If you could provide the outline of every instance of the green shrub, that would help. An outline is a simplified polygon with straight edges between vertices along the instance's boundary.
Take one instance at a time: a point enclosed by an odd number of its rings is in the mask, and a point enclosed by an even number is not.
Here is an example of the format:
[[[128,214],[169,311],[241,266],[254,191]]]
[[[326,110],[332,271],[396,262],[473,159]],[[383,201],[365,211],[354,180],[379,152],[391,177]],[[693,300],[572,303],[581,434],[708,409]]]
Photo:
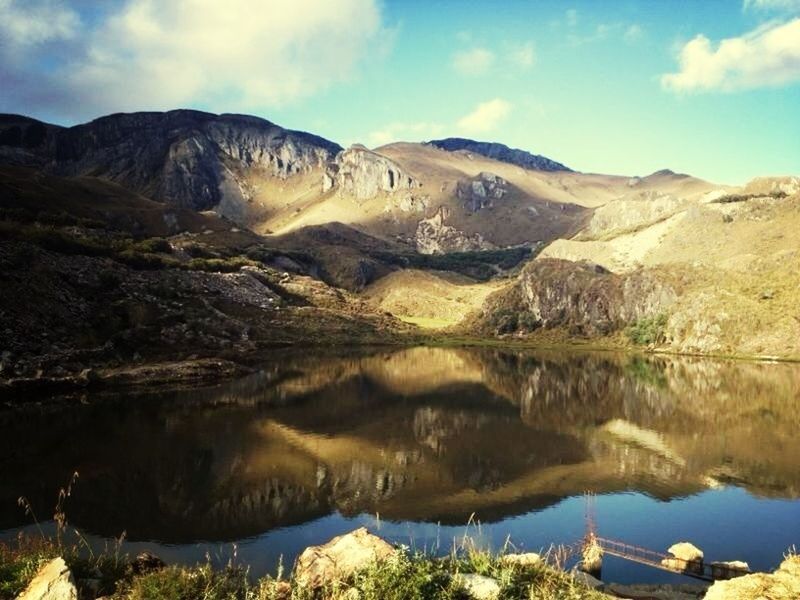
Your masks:
[[[188,243],[181,249],[192,258],[217,258],[218,254],[202,244],[194,243]]]
[[[668,317],[667,313],[661,313],[657,315],[643,318],[633,323],[626,328],[625,333],[631,342],[637,345],[645,345],[658,344],[664,342],[665,338],[665,333]]]
[[[172,252],[172,248],[169,242],[163,238],[156,237],[154,238],[149,238],[141,241],[135,244],[135,249],[147,253],[164,253],[168,254]]]
[[[100,239],[77,235],[53,228],[41,228],[31,227],[22,231],[20,237],[45,249],[62,254],[93,256],[108,256],[112,254],[113,250],[110,243]]]
[[[239,270],[244,266],[257,266],[257,263],[249,259],[242,257],[232,257],[234,258],[223,259],[215,258],[207,259],[195,258],[189,261],[187,268],[191,270],[211,272],[235,272]]]
[[[179,267],[180,263],[176,260],[168,257],[163,257],[155,254],[133,250],[125,250],[116,254],[116,260],[128,266],[138,270],[156,270]]]

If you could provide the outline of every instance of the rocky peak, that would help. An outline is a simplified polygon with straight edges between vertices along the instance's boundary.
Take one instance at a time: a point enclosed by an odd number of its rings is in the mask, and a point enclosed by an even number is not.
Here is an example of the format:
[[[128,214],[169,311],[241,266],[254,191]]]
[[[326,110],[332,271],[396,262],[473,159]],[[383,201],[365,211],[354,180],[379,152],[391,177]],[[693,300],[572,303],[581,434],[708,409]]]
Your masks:
[[[367,200],[375,197],[382,192],[391,193],[403,190],[412,190],[422,186],[420,182],[404,171],[397,163],[382,155],[369,150],[361,145],[354,145],[338,155],[333,166],[326,175],[326,180],[323,185],[323,189],[332,187],[334,181],[338,185],[341,192],[350,194],[358,200]]]
[[[486,172],[482,172],[476,177],[471,179],[459,181],[456,189],[457,197],[464,202],[465,208],[471,212],[476,212],[486,207],[492,206],[492,201],[496,199],[501,199],[506,194],[507,188],[507,182],[502,178],[492,173]]]
[[[427,144],[450,152],[461,151],[472,152],[492,159],[516,165],[527,169],[545,171],[572,171],[571,169],[560,163],[546,157],[533,154],[524,150],[511,148],[503,144],[490,142],[483,142],[462,138],[447,138],[439,140],[430,140]]]

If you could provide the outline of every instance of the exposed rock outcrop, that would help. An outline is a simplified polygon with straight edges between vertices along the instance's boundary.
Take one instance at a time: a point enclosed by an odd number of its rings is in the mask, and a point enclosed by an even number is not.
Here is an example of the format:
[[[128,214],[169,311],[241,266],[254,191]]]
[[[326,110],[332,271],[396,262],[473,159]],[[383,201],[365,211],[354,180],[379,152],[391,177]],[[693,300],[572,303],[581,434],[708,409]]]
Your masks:
[[[325,167],[342,148],[338,145],[315,135],[285,129],[265,120],[250,116],[226,114],[218,115],[192,110],[176,110],[162,113],[148,112],[109,115],[88,123],[68,128],[52,126],[32,120],[0,120],[0,162],[38,167],[55,174],[65,176],[89,175],[115,181],[135,191],[178,207],[206,210],[223,206],[223,213],[234,218],[241,216],[242,206],[250,198],[241,173],[250,169],[257,169],[270,176],[283,178]]]
[[[676,300],[676,292],[668,284],[664,283],[647,271],[639,271],[626,275],[617,275],[595,265],[554,259],[546,259],[530,262],[521,273],[518,284],[522,307],[529,313],[535,327],[566,327],[575,333],[583,335],[609,334],[640,318],[662,312]]]
[[[78,595],[73,576],[63,559],[58,557],[45,564],[39,571],[24,591],[18,596],[17,600],[77,600]]]
[[[416,230],[415,239],[417,251],[422,254],[440,254],[450,252],[458,252],[493,249],[494,245],[484,239],[480,234],[476,233],[471,235],[457,229],[445,223],[449,215],[449,211],[444,207],[440,207],[434,216],[420,221]]]
[[[341,192],[352,195],[355,199],[362,201],[376,197],[380,193],[393,193],[403,190],[412,190],[420,187],[420,183],[393,161],[360,145],[354,145],[339,154],[332,168],[326,175],[326,181],[332,180],[337,183]]]
[[[587,226],[576,239],[583,240],[593,240],[633,231],[662,221],[687,207],[688,203],[687,199],[651,190],[647,190],[632,198],[615,200],[595,209]]]
[[[347,534],[335,537],[325,544],[306,548],[296,561],[294,575],[298,584],[306,588],[316,589],[344,579],[373,562],[386,559],[395,552],[391,545],[362,527]]]
[[[546,171],[572,171],[568,167],[549,158],[518,149],[513,149],[503,144],[477,141],[463,138],[448,138],[437,140],[432,140],[426,143],[448,151],[464,151],[471,152],[500,161],[514,164],[527,169]]]
[[[457,197],[464,203],[464,207],[469,211],[473,213],[487,207],[492,206],[493,200],[501,199],[507,193],[507,182],[502,178],[492,173],[482,172],[476,177],[469,180],[460,181],[457,186]]]

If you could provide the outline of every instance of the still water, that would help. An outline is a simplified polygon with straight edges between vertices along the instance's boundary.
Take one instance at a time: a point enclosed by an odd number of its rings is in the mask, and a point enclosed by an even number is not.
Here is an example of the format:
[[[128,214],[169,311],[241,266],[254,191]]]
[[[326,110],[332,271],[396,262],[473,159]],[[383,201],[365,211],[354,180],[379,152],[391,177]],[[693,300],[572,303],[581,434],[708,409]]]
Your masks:
[[[468,532],[486,546],[500,548],[507,540],[522,551],[576,542],[584,533],[585,491],[597,493],[594,511],[599,534],[661,551],[676,541],[691,540],[712,560],[744,559],[755,569],[773,569],[790,546],[800,546],[800,366],[666,357],[425,347],[346,355],[281,353],[257,373],[216,387],[154,394],[88,396],[80,402],[38,403],[0,412],[0,539],[13,538],[21,528],[35,528],[16,502],[25,495],[45,529],[59,490],[75,470],[81,475],[65,507],[69,522],[99,546],[125,532],[127,552],[149,549],[168,560],[192,563],[204,560],[226,561],[233,552],[257,574],[275,570],[280,559],[288,566],[302,549],[364,524],[387,539],[421,549],[446,552],[474,518]],[[607,557],[602,575],[608,581],[671,582],[682,578]]]

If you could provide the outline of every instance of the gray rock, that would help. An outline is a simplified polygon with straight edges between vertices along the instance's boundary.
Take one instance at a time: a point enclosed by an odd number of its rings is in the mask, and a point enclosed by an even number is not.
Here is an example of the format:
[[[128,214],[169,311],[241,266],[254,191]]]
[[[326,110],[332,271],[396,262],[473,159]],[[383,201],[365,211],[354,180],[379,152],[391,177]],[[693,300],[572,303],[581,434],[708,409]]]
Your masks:
[[[295,579],[299,585],[313,590],[346,578],[361,569],[378,560],[384,560],[396,552],[394,548],[382,539],[370,533],[362,527],[347,534],[335,537],[324,545],[307,547],[298,558],[294,568]]]
[[[500,557],[499,562],[505,566],[514,566],[522,568],[528,568],[541,565],[543,561],[541,554],[530,552],[528,553],[517,553],[507,554]]]
[[[494,249],[494,245],[488,242],[478,233],[470,235],[445,223],[449,213],[445,207],[440,207],[433,217],[421,220],[418,224],[415,235],[416,248],[419,253],[426,254],[439,254],[447,252],[485,250]]]
[[[592,589],[601,589],[604,585],[602,581],[587,573],[583,571],[575,569],[571,573],[572,577],[578,582]]]
[[[463,587],[472,598],[476,600],[494,600],[498,598],[500,593],[500,586],[496,579],[476,574],[458,574],[454,576],[454,580]]]
[[[381,193],[392,193],[404,190],[413,190],[420,187],[420,183],[394,162],[386,157],[371,151],[360,145],[355,145],[340,153],[336,158],[335,163],[326,175],[330,178],[335,178],[341,193],[352,195],[355,199],[362,201],[374,198]]]
[[[34,143],[19,139],[16,146],[24,146],[24,156],[17,153],[10,159],[14,145],[0,145],[0,163],[19,162],[62,176],[93,175],[116,182],[138,192],[180,208],[200,210],[214,209],[236,220],[244,220],[250,196],[244,179],[237,174],[252,169],[282,179],[326,167],[342,149],[337,144],[310,134],[284,129],[268,121],[254,117],[228,114],[218,115],[192,110],[175,110],[167,112],[149,112],[109,115],[85,124],[67,128],[46,125],[32,120],[26,126],[42,129]]]

